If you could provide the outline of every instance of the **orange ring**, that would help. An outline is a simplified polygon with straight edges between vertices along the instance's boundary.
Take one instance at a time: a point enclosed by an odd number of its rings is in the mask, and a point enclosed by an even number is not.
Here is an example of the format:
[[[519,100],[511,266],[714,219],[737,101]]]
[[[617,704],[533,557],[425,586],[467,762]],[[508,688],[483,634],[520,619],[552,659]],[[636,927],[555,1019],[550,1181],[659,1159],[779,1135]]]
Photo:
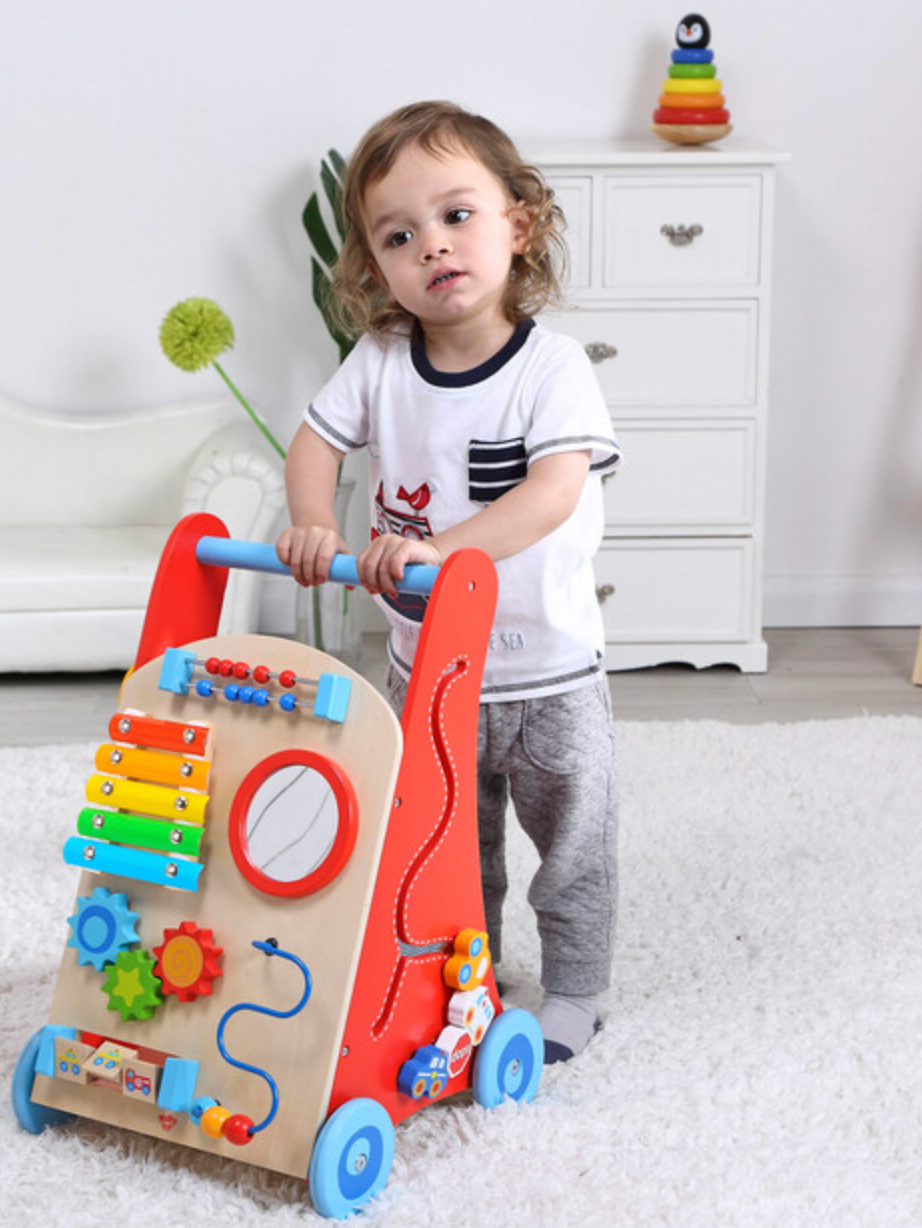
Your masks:
[[[662,94],[659,99],[659,103],[662,108],[709,109],[723,107],[726,101],[723,94],[701,95],[686,95]]]

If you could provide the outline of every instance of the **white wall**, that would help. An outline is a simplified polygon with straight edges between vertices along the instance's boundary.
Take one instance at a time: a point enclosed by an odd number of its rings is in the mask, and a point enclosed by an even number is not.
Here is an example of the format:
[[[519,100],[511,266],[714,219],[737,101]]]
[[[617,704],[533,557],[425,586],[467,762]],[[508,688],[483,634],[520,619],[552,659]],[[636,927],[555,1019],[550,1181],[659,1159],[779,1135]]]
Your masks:
[[[298,220],[322,155],[331,144],[346,152],[369,123],[396,104],[422,97],[451,97],[493,117],[524,144],[553,138],[634,136],[646,132],[682,5],[661,0],[535,0],[529,5],[472,0],[459,8],[408,1],[242,0],[0,0],[0,389],[42,407],[104,410],[211,394],[217,376],[180,374],[160,355],[156,330],[171,304],[194,293],[216,298],[233,319],[239,340],[226,365],[283,436],[292,433],[304,401],[337,361],[309,299],[309,250]],[[916,134],[922,107],[922,5],[916,0],[812,0],[713,0],[704,7],[737,132],[788,148],[794,159],[779,171],[766,608],[767,623],[920,622],[922,602],[922,169]]]

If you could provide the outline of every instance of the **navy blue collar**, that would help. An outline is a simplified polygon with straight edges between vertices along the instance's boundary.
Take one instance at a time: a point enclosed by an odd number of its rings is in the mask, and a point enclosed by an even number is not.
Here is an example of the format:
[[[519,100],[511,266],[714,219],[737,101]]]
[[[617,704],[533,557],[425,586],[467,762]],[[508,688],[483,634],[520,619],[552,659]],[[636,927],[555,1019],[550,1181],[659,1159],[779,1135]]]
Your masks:
[[[411,340],[410,354],[414,368],[423,380],[432,385],[449,388],[467,387],[482,382],[497,372],[516,355],[525,343],[536,322],[529,318],[518,323],[511,337],[498,352],[477,367],[461,372],[442,372],[433,367],[427,356],[422,332],[418,325],[414,328]]]

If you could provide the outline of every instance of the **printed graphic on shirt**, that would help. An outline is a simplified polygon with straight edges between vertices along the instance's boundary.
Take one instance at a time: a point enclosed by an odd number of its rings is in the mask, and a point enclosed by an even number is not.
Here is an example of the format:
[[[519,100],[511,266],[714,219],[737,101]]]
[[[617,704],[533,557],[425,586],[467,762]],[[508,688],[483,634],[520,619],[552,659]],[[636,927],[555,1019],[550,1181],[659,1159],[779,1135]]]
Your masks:
[[[516,629],[510,629],[498,630],[494,629],[491,633],[487,649],[492,653],[503,651],[508,652],[515,652],[524,651],[526,647],[526,638],[523,631]]]
[[[374,500],[374,514],[375,524],[371,531],[372,540],[382,534],[392,533],[405,538],[422,540],[433,535],[429,520],[422,513],[431,501],[431,490],[426,482],[410,493],[402,484],[398,487],[396,498],[411,510],[405,511],[398,507],[389,507],[386,502],[383,483],[379,483]],[[422,622],[427,606],[427,597],[414,594],[400,594],[395,600],[383,594],[381,599],[402,616],[414,622]]]
[[[472,502],[487,504],[491,503],[523,481],[527,474],[527,460],[524,437],[499,441],[470,440],[468,451],[468,465],[469,497]]]

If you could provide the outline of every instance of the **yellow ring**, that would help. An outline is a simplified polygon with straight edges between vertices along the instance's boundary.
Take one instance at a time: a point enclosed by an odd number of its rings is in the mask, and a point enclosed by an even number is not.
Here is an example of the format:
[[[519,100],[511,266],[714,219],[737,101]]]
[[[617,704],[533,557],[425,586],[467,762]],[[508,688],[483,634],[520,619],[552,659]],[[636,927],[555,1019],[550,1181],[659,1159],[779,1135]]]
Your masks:
[[[718,78],[706,79],[667,78],[663,84],[663,92],[668,93],[682,94],[687,93],[701,94],[718,93],[722,91],[722,83]]]

